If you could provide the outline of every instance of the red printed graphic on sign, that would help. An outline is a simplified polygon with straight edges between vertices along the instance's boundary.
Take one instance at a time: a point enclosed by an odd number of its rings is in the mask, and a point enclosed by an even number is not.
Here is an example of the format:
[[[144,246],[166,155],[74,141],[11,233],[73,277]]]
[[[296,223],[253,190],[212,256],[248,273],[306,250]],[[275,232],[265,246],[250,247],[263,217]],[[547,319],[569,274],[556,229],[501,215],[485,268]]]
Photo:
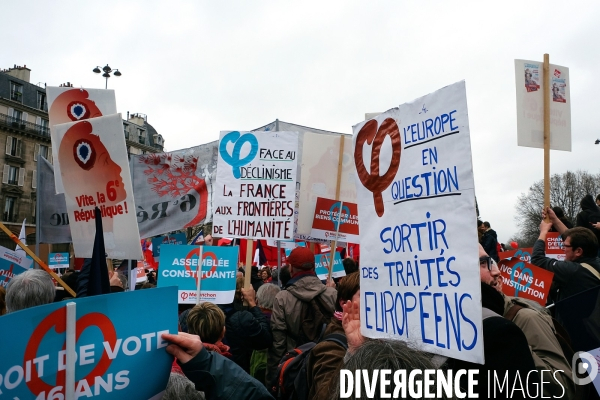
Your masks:
[[[502,282],[502,292],[509,296],[520,297],[533,300],[545,307],[548,295],[554,274],[551,272],[516,258],[500,260],[499,266]]]
[[[330,231],[342,233],[359,235],[358,215],[358,211],[356,203],[342,202],[319,197],[316,204],[312,228],[326,231]]]
[[[198,157],[192,155],[184,156],[174,156],[168,153],[150,154],[138,157],[139,162],[144,164],[148,167],[143,171],[148,177],[147,182],[152,185],[152,190],[162,197],[172,198],[175,205],[179,204],[182,211],[188,211],[192,209],[196,206],[196,198],[189,192],[193,190],[198,193],[200,202],[197,215],[188,223],[183,227],[188,227],[196,225],[206,218],[207,214],[208,196],[208,191],[205,180],[197,176],[198,162]]]
[[[373,193],[374,205],[377,214],[380,218],[384,213],[384,207],[382,193],[392,182],[400,165],[401,151],[401,141],[399,129],[394,119],[388,118],[383,121],[379,127],[376,120],[370,120],[362,127],[356,137],[356,144],[354,154],[355,163],[358,176],[364,187]],[[380,158],[381,148],[385,139],[388,135],[391,140],[392,154],[390,165],[383,176],[379,176]],[[371,146],[371,160],[369,172],[364,164],[363,157],[363,147],[365,143]]]
[[[62,307],[51,313],[38,324],[31,337],[25,351],[23,365],[38,357],[38,350],[44,338],[53,329],[58,335],[66,332],[66,307]],[[98,327],[103,335],[104,341],[114,347],[117,341],[117,335],[114,327],[110,319],[103,314],[95,312],[84,315],[76,321],[76,340],[78,340],[83,332],[90,327]],[[65,381],[65,369],[58,371],[55,384],[49,384],[42,380],[37,372],[37,365],[34,361],[32,377],[27,383],[28,388],[36,396],[42,392],[50,392],[55,386],[62,386],[64,389]],[[95,377],[104,375],[112,362],[105,350],[100,360],[88,375],[83,378],[87,381],[88,386],[93,386]],[[66,350],[66,342],[63,343],[62,350]]]

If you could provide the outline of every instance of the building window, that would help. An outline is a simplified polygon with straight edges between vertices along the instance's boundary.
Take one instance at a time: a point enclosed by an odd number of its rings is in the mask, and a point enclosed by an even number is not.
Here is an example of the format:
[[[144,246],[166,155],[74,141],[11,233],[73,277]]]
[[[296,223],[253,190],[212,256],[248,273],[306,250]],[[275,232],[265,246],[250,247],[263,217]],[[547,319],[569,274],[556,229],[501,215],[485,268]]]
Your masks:
[[[46,94],[38,91],[37,94],[37,107],[39,110],[48,111],[48,107],[47,103]]]
[[[23,112],[19,110],[13,110],[12,116],[13,120],[13,122],[18,123],[22,121],[23,116]]]
[[[21,140],[15,137],[9,136],[7,138],[5,154],[10,155],[14,157],[21,157],[21,150],[22,144]]]
[[[9,184],[14,185],[18,185],[19,168],[14,166],[9,166],[8,183]]]
[[[11,100],[15,101],[22,102],[23,92],[23,86],[14,82],[10,82],[10,95]]]
[[[129,126],[127,124],[123,124],[124,134],[126,139],[129,139]]]
[[[145,131],[142,129],[138,129],[138,133],[139,141],[140,144],[145,144]]]
[[[15,220],[16,214],[15,216],[16,200],[18,200],[14,197],[7,196],[5,200],[4,222],[5,221],[12,222],[16,221]]]

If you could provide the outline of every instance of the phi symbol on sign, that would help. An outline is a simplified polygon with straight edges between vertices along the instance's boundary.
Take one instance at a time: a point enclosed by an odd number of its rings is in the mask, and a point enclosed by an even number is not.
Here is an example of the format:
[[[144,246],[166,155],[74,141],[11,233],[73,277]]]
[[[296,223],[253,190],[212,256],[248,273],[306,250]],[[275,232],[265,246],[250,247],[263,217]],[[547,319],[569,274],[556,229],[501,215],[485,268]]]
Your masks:
[[[236,179],[240,179],[241,174],[240,167],[250,163],[255,157],[259,149],[258,141],[254,135],[250,133],[242,135],[237,131],[232,131],[224,136],[219,146],[219,152],[223,160],[232,167],[232,173]],[[250,146],[250,150],[248,155],[244,158],[240,158],[242,148],[247,142]],[[227,151],[227,146],[230,142],[235,143],[231,155]]]
[[[378,128],[377,120],[370,120],[362,127],[357,136],[354,155],[357,172],[359,178],[364,187],[373,193],[374,204],[377,215],[381,218],[384,213],[384,206],[382,193],[392,182],[400,165],[401,149],[401,140],[398,126],[394,119],[390,118],[386,118]],[[392,158],[389,166],[386,172],[383,176],[379,176],[379,165],[381,148],[386,136],[390,136],[392,147]],[[370,172],[366,169],[363,159],[363,147],[366,141],[367,145],[371,145]]]

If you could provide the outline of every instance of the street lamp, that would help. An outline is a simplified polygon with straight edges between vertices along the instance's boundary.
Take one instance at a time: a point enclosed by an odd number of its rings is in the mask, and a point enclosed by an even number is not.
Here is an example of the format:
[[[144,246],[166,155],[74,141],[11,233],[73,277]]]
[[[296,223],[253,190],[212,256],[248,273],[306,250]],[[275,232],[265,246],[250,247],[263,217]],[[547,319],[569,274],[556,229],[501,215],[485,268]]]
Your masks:
[[[108,79],[111,75],[111,74],[117,77],[122,76],[121,72],[117,69],[111,69],[108,64],[106,66],[102,68],[102,71],[99,66],[93,69],[93,72],[98,74],[102,72],[105,72],[101,75],[106,79],[105,89],[107,89],[107,85]]]

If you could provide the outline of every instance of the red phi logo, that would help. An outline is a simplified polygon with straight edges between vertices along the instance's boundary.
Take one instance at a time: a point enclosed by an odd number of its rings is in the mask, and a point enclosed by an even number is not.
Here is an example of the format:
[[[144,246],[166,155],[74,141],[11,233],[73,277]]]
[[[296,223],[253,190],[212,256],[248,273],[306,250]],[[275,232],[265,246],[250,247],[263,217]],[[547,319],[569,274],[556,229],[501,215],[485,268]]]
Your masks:
[[[384,214],[384,205],[382,196],[382,192],[392,183],[400,164],[401,150],[401,142],[399,129],[394,119],[390,118],[386,118],[378,128],[377,120],[370,120],[363,126],[357,135],[354,156],[358,176],[363,186],[373,193],[374,204],[377,215],[380,217]],[[386,136],[390,136],[392,147],[392,158],[389,166],[383,177],[379,173],[381,148]],[[365,142],[371,146],[371,159],[369,171],[365,167],[363,159],[363,147]]]

